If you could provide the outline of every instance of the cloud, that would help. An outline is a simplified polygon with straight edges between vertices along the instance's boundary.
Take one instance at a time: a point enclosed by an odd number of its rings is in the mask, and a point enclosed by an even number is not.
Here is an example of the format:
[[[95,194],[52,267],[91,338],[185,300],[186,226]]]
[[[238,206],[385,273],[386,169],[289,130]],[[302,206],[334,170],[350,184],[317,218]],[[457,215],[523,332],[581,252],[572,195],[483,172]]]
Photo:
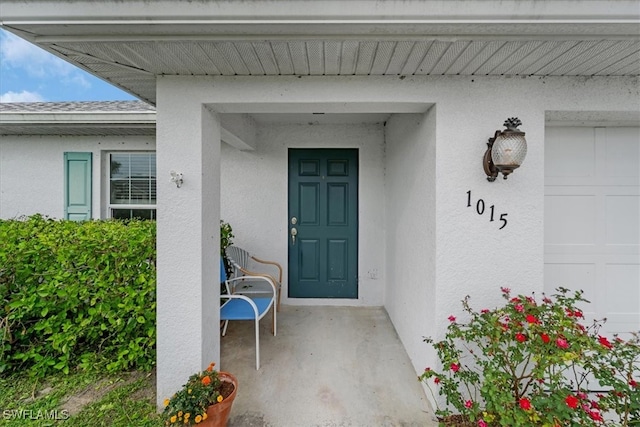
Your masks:
[[[19,93],[9,91],[3,94],[0,94],[0,103],[21,102],[40,102],[44,101],[43,97],[40,94],[24,90]]]
[[[0,35],[0,58],[3,67],[25,70],[30,77],[43,78],[58,76],[68,76],[78,71],[75,67],[40,48],[12,34],[3,31]]]

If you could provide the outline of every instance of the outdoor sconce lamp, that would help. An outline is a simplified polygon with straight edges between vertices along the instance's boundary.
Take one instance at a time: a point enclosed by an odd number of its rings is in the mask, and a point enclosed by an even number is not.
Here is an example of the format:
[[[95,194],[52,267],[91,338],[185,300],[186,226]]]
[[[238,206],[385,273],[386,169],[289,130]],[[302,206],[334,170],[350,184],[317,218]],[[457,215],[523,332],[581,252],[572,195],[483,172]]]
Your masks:
[[[508,175],[521,165],[527,153],[527,146],[525,138],[525,133],[516,128],[522,124],[522,123],[517,117],[506,119],[504,125],[506,129],[501,131],[497,130],[493,138],[489,138],[487,145],[488,147],[484,155],[483,162],[483,166],[489,182],[495,181],[499,173],[503,173],[504,179],[507,179]]]
[[[177,188],[180,188],[183,183],[183,174],[181,173],[177,173],[176,171],[172,170],[170,171],[171,179],[170,181],[176,184]]]

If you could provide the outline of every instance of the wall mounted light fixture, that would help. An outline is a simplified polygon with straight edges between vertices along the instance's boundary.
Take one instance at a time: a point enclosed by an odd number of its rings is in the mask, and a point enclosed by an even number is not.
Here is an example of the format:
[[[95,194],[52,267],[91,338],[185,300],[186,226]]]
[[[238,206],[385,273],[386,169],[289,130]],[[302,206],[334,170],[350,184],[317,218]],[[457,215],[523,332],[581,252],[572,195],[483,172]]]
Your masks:
[[[501,131],[497,130],[493,138],[489,138],[488,147],[484,155],[483,162],[484,170],[487,176],[487,181],[494,182],[500,172],[505,178],[522,164],[527,152],[527,144],[525,138],[525,133],[516,128],[522,124],[522,123],[517,117],[506,119],[504,125],[506,129]]]
[[[170,171],[171,179],[170,181],[176,184],[177,188],[180,188],[183,183],[183,174],[181,173],[177,173],[176,171],[172,170]]]

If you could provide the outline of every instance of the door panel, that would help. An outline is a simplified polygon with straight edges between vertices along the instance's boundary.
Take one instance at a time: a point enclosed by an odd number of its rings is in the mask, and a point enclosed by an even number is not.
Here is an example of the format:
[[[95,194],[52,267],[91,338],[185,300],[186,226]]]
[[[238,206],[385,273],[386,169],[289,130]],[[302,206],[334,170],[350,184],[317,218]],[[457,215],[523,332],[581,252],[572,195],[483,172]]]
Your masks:
[[[625,335],[640,328],[640,127],[605,128],[578,127],[549,127],[545,137],[545,205],[544,209],[545,239],[545,291],[552,295],[557,287],[583,290],[585,298],[592,303],[585,306],[585,318],[608,318],[601,333]]]
[[[90,220],[92,216],[91,212],[92,204],[92,152],[64,152],[64,211],[65,219],[79,221]]]
[[[289,234],[293,227],[297,232],[295,240],[289,235],[289,298],[357,298],[358,294],[357,284],[358,194],[358,151],[353,149],[289,149]]]

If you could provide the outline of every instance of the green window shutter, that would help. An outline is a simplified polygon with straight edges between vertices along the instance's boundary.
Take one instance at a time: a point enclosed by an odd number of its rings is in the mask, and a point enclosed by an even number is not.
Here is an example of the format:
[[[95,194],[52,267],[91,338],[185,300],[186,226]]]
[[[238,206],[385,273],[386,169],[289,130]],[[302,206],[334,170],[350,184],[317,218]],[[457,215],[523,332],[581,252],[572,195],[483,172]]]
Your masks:
[[[92,218],[91,208],[92,202],[92,153],[88,152],[64,152],[64,218],[76,221],[89,220]]]

